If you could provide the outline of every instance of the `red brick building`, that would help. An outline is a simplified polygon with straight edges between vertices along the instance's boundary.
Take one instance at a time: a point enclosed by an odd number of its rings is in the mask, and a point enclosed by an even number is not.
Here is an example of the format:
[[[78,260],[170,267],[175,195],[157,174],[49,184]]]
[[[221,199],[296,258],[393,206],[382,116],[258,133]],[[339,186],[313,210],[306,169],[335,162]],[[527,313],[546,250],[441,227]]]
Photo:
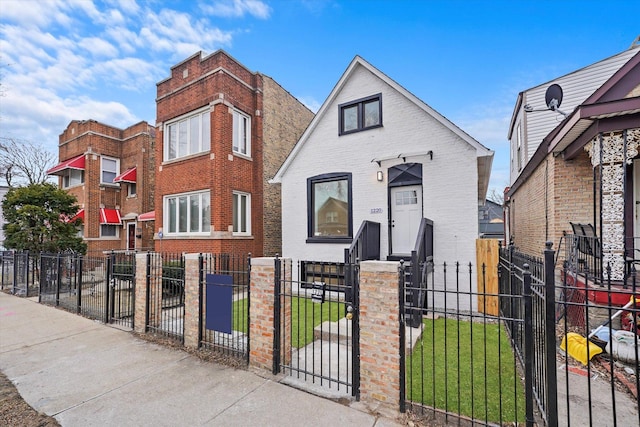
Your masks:
[[[59,175],[59,186],[77,197],[80,210],[70,221],[78,221],[79,232],[87,244],[89,253],[110,250],[142,250],[153,249],[153,223],[138,221],[139,215],[152,210],[154,205],[154,189],[155,173],[154,162],[155,128],[144,121],[131,126],[123,130],[91,120],[78,121],[74,119],[59,137],[59,164],[47,171],[49,175]]]
[[[156,250],[176,252],[251,253],[255,256],[273,255],[281,250],[280,187],[268,183],[313,117],[313,113],[271,78],[263,74],[250,71],[222,50],[206,56],[199,52],[171,68],[171,76],[157,84],[157,113],[158,143],[156,147],[156,193],[155,206]]]

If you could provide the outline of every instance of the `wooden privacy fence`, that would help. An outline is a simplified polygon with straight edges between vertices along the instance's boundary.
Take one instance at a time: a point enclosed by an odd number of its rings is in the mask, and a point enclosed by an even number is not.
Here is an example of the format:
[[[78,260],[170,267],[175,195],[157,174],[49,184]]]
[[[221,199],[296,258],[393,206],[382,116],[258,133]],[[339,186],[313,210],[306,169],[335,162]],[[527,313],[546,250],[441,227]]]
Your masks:
[[[498,271],[496,267],[499,262],[500,239],[476,239],[476,248],[477,266],[483,266],[477,275],[478,303],[478,311],[485,314],[499,316],[499,292]]]

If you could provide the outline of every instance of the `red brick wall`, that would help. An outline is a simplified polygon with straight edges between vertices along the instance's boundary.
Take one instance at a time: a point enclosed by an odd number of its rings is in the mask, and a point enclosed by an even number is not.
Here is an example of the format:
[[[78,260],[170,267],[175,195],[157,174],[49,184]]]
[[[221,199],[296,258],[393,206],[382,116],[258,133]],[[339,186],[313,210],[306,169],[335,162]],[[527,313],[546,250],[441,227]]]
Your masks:
[[[122,216],[132,213],[139,214],[152,210],[154,193],[153,189],[155,169],[152,165],[154,161],[155,128],[143,121],[123,130],[92,120],[71,122],[59,137],[59,159],[63,161],[85,153],[85,185],[70,188],[69,192],[77,196],[79,205],[85,209],[84,236],[90,252],[106,250],[118,250],[126,248],[127,241],[126,226],[120,229],[119,240],[100,238],[100,223],[99,214],[100,208],[119,209]],[[100,183],[100,155],[116,158],[120,160],[120,173],[133,166],[138,168],[137,196],[127,198],[127,184],[105,185]],[[150,247],[152,240],[152,230],[145,232],[142,226],[142,239],[136,239],[136,247]]]
[[[156,215],[156,233],[162,226],[164,196],[210,189],[212,238],[203,239],[186,236],[182,238],[163,238],[161,250],[160,242],[156,239],[156,250],[188,252],[219,252],[250,253],[254,256],[263,256],[266,247],[273,248],[274,244],[265,244],[265,215],[272,221],[272,215],[277,215],[277,223],[280,223],[280,206],[265,208],[264,194],[268,181],[285,158],[281,154],[278,158],[280,163],[274,166],[274,160],[269,162],[269,177],[265,172],[264,159],[265,147],[280,144],[286,144],[285,154],[289,152],[312,117],[306,108],[270,110],[265,117],[264,96],[264,79],[271,83],[271,79],[258,73],[252,73],[222,50],[203,58],[200,52],[171,68],[171,77],[157,84],[157,108],[158,138],[155,151],[157,162],[155,211]],[[164,138],[164,124],[176,118],[205,107],[210,108],[211,136],[211,148],[209,152],[163,163]],[[233,223],[232,200],[234,190],[251,194],[251,237],[235,237],[230,230]],[[233,128],[232,109],[237,109],[251,117],[251,158],[233,154],[232,144]],[[271,123],[270,127],[279,127],[281,118],[304,110],[307,116],[299,128],[288,134],[278,134],[271,144],[267,144],[265,122]],[[284,106],[293,103],[303,106],[289,94],[278,86],[279,90],[269,90],[268,99],[278,96],[284,99]],[[274,247],[280,247],[279,230]]]

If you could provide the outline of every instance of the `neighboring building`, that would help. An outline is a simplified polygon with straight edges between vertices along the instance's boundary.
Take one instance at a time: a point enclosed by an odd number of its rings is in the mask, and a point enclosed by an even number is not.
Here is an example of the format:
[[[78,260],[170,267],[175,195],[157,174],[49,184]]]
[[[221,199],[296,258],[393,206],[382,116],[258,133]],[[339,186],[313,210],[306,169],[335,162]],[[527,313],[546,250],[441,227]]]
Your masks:
[[[607,268],[611,267],[611,278],[614,283],[627,280],[632,267],[640,257],[640,169],[640,55],[640,50],[637,46],[625,54],[628,60],[574,109],[567,110],[570,114],[545,136],[537,149],[512,185],[507,195],[509,231],[520,250],[539,256],[546,240],[551,240],[557,249],[566,250],[558,245],[565,232],[564,244],[576,250],[576,254],[584,269],[601,281]],[[586,236],[577,241],[570,239],[577,234]],[[574,87],[567,85],[565,92],[570,93]],[[580,231],[576,224],[586,224]],[[555,116],[551,121],[556,124]]]
[[[250,254],[254,256],[273,255],[281,251],[280,188],[267,184],[313,117],[313,113],[271,78],[263,74],[250,71],[222,50],[206,56],[199,52],[171,68],[171,76],[157,84],[157,123],[159,135],[156,151],[156,198],[155,202],[156,250],[164,251]]]
[[[490,200],[486,200],[484,204],[478,207],[479,234],[479,238],[498,239],[504,240],[504,227],[503,206]]]
[[[557,84],[563,89],[563,98],[559,109],[564,112],[569,113],[582,103],[632,57],[638,52],[639,45],[634,44],[630,48],[615,55],[565,75],[520,92],[517,98],[512,115],[508,132],[508,138],[510,142],[510,186],[514,183],[533,156],[545,137],[553,130],[564,117],[556,111],[547,110],[545,99],[545,94],[550,85]],[[529,112],[525,110],[534,110]]]
[[[475,261],[475,241],[478,237],[478,205],[485,200],[494,153],[362,58],[356,55],[272,181],[282,184],[283,255],[301,260],[344,262],[344,250],[349,247],[362,223],[367,220],[380,224],[380,259],[406,259],[415,245],[421,218],[433,220],[434,257],[436,262]]]
[[[4,218],[4,214],[2,209],[1,208],[1,203],[4,199],[6,195],[9,190],[9,186],[0,186],[0,250],[4,250],[5,249],[4,244],[4,227],[3,227],[6,222]]]
[[[59,158],[61,162],[46,173],[59,176],[59,186],[77,197],[80,210],[70,221],[78,221],[79,232],[88,246],[88,252],[112,250],[150,250],[153,244],[153,227],[138,220],[139,215],[152,210],[154,201],[154,162],[155,128],[143,121],[123,130],[91,120],[73,120],[59,137]]]

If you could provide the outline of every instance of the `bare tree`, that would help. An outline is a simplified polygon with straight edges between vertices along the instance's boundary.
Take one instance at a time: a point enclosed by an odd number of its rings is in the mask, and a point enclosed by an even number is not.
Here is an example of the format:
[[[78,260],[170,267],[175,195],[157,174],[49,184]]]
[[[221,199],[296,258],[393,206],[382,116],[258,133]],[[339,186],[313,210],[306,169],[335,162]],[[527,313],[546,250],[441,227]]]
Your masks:
[[[0,137],[0,174],[3,175],[8,186],[15,184],[24,183],[28,185],[45,183],[48,178],[46,171],[56,164],[56,156],[52,153],[46,150],[42,145],[29,141],[6,137]]]
[[[502,193],[495,188],[491,188],[487,197],[487,199],[501,206],[505,205],[504,204],[504,193]]]

